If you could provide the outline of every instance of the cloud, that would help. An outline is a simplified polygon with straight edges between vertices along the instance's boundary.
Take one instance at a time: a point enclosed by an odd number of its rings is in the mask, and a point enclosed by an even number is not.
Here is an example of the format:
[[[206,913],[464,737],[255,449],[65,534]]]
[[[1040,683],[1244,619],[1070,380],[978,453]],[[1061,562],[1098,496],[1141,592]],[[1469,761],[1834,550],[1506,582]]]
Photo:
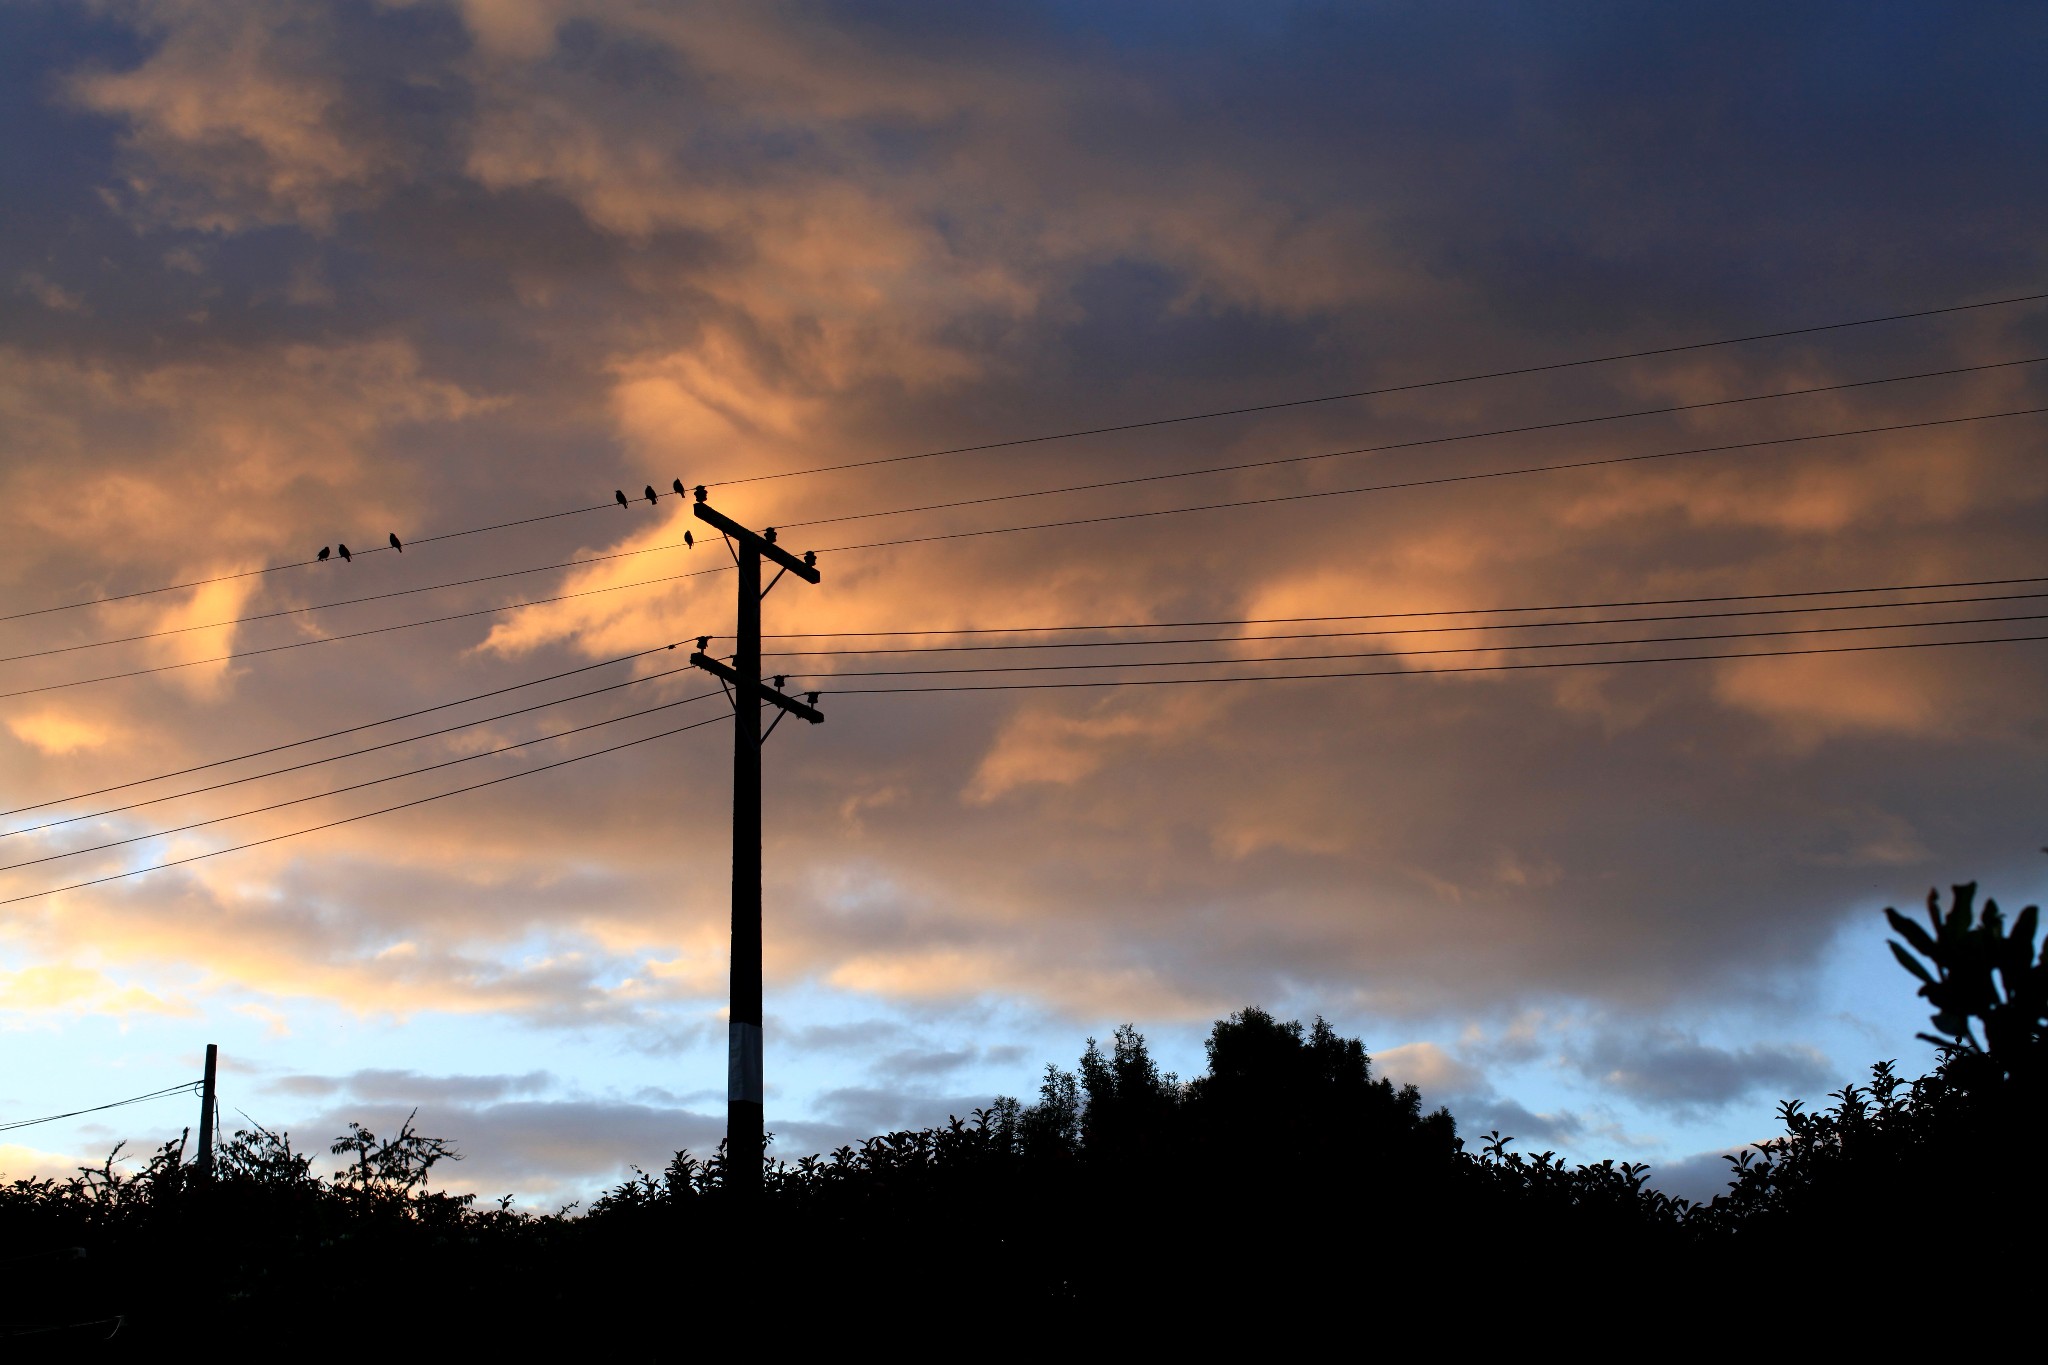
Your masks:
[[[493,1197],[509,1189],[534,1198],[587,1199],[599,1186],[627,1178],[631,1166],[658,1170],[678,1149],[708,1156],[724,1133],[724,1118],[682,1108],[593,1099],[513,1100],[492,1104],[421,1103],[414,1127],[422,1134],[450,1138],[463,1160],[434,1169],[435,1187]],[[341,1134],[352,1120],[387,1138],[407,1116],[407,1109],[367,1101],[334,1107],[297,1124],[298,1133]]]
[[[1715,1197],[1728,1192],[1731,1168],[1724,1158],[1730,1154],[1739,1154],[1744,1145],[1697,1153],[1673,1161],[1652,1165],[1646,1179],[1650,1186],[1673,1198],[1687,1199],[1700,1204],[1710,1203]]]
[[[1760,1091],[1810,1093],[1826,1085],[1834,1075],[1828,1060],[1816,1050],[1804,1045],[1758,1044],[1738,1049],[1715,1047],[1673,1028],[1613,1029],[1597,1035],[1578,1051],[1573,1060],[1584,1075],[1646,1107],[1684,1114],[1719,1108]]]
[[[550,1088],[555,1079],[543,1070],[516,1075],[430,1076],[408,1070],[363,1070],[337,1077],[294,1075],[277,1077],[265,1082],[265,1089],[284,1095],[316,1098],[344,1094],[359,1100],[376,1103],[473,1103],[538,1092]]]
[[[230,231],[291,222],[326,231],[344,204],[393,169],[391,153],[348,123],[344,82],[325,63],[330,18],[324,6],[287,0],[229,4],[180,3],[152,8],[145,23],[161,40],[146,60],[130,70],[81,72],[71,83],[72,97],[85,109],[124,120],[132,166],[125,187],[152,214],[183,225]]]

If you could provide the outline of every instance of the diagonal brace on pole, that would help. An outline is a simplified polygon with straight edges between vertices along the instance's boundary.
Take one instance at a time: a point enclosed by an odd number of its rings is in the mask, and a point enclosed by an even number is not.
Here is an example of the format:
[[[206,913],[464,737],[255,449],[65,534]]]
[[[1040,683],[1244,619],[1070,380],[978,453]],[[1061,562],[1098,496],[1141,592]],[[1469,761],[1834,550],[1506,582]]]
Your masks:
[[[753,684],[757,698],[770,703],[813,724],[823,723],[823,714],[801,701],[757,681]],[[693,652],[688,660],[691,664],[712,674],[733,689],[737,706],[737,696],[746,689],[741,675],[729,666],[705,654]]]

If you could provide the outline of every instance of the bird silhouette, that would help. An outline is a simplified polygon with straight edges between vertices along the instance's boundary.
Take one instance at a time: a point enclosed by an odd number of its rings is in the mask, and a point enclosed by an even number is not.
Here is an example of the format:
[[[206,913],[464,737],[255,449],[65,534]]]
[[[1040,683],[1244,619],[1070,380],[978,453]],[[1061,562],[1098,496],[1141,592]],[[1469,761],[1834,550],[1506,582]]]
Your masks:
[[[622,508],[629,506],[629,501],[623,490],[615,490],[615,499]]]
[[[651,484],[645,487],[644,493],[650,504],[655,504],[658,496]]]
[[[323,562],[329,559],[331,552],[329,547],[322,546],[317,555],[317,560]]]
[[[673,481],[672,486],[676,495],[681,496],[685,494],[685,487],[682,481],[678,478]]]
[[[684,542],[687,548],[692,548],[694,544],[694,539],[692,533],[686,529],[684,536]]]
[[[348,547],[344,543],[338,545],[338,553],[344,562],[352,562],[352,556]]]
[[[402,553],[404,548],[402,542],[395,532],[389,533],[389,544],[395,550]]]

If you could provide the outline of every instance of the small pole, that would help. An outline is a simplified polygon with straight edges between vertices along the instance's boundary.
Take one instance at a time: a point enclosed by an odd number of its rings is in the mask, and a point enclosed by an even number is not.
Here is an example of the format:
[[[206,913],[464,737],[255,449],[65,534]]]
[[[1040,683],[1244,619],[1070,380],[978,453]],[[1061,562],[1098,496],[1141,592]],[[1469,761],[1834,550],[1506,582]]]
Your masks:
[[[206,1047],[203,1079],[197,1162],[197,1172],[201,1179],[211,1179],[214,1167],[213,1147],[216,1101],[217,1044],[209,1043]]]

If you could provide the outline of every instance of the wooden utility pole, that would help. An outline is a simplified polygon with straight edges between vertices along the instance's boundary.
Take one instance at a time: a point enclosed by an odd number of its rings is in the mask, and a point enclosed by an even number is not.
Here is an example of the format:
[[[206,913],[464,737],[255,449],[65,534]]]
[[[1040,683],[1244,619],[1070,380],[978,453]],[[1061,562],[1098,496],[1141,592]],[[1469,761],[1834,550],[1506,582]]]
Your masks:
[[[209,1042],[206,1046],[202,1088],[202,1096],[197,1159],[197,1171],[200,1178],[209,1179],[213,1176],[214,1162],[213,1149],[216,1112],[216,1091],[217,1045]]]
[[[820,580],[813,552],[799,558],[775,544],[773,527],[758,534],[709,507],[703,486],[695,489],[694,515],[724,533],[739,568],[736,645],[730,667],[706,655],[707,636],[689,661],[725,683],[735,709],[728,1074],[727,1187],[744,1197],[760,1193],[764,1144],[762,1023],[762,708],[765,703],[782,709],[769,730],[789,713],[817,725],[824,717],[811,706],[800,702],[761,681],[760,652],[761,601],[786,572],[816,585]],[[761,582],[763,558],[776,562],[780,571],[765,589]]]

